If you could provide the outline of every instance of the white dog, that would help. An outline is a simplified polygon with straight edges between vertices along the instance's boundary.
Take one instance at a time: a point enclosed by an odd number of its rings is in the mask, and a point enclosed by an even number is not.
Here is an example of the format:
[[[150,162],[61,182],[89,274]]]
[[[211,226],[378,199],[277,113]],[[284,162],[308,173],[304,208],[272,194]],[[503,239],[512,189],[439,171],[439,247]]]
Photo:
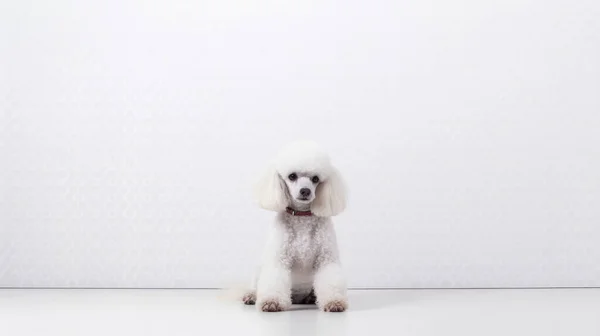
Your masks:
[[[314,142],[296,142],[281,151],[258,184],[256,192],[259,204],[262,208],[278,212],[272,227],[259,271],[252,284],[252,288],[242,297],[245,304],[256,304],[258,309],[267,312],[283,311],[289,308],[292,303],[317,304],[320,309],[330,312],[341,312],[347,310],[346,282],[342,272],[334,229],[330,217],[338,214],[344,210],[346,205],[346,197],[344,184],[336,168],[332,165],[328,156]]]

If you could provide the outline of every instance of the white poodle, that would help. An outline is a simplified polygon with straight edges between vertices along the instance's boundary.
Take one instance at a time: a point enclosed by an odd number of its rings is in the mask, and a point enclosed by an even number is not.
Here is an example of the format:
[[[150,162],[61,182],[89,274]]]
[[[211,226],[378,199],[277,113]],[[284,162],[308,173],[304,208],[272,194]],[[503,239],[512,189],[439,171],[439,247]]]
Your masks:
[[[341,312],[347,309],[346,283],[341,267],[335,233],[330,217],[338,214],[344,210],[346,205],[345,187],[337,170],[331,163],[328,155],[312,142],[296,142],[281,151],[258,184],[256,192],[259,204],[262,208],[277,212],[263,256],[261,266],[252,283],[252,288],[243,297],[244,304],[256,304],[258,309],[267,312],[283,311],[289,308],[292,303],[317,304],[320,309],[330,312]]]

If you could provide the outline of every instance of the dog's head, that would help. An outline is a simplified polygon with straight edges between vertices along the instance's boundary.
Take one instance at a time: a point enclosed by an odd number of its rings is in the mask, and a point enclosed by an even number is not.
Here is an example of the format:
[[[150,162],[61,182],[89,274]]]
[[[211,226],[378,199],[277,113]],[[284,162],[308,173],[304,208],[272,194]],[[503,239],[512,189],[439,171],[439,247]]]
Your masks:
[[[346,192],[344,184],[338,170],[332,165],[328,156],[315,142],[294,142],[283,149],[269,167],[257,185],[256,194],[260,206],[265,209],[275,211],[283,211],[289,206],[296,204],[310,205],[310,209],[314,215],[321,217],[335,216],[343,211],[346,205]]]

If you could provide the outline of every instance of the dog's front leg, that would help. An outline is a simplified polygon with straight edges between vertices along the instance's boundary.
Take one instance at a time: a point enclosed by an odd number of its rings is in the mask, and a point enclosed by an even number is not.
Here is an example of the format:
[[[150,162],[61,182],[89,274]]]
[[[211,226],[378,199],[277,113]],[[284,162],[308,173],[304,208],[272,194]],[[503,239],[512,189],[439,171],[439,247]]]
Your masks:
[[[343,312],[348,308],[347,291],[345,278],[343,274],[342,269],[339,263],[331,262],[318,267],[315,274],[314,284],[314,288],[317,299],[317,303],[320,309],[329,312]]]
[[[276,261],[263,266],[257,284],[257,308],[262,311],[267,312],[274,312],[287,310],[291,305],[291,272],[290,268],[280,262]]]

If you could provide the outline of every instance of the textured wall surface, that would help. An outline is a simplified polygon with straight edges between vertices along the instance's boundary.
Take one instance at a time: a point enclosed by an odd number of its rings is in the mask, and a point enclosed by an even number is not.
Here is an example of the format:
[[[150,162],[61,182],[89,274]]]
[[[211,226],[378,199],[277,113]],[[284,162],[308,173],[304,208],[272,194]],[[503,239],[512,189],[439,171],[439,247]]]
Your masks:
[[[284,143],[302,137],[322,141],[345,176],[351,189],[349,210],[336,219],[342,255],[352,287],[600,286],[600,20],[600,5],[597,1],[535,0],[505,1],[318,1],[54,1],[30,0],[0,3],[0,286],[161,287],[215,287],[250,277],[272,214],[255,208],[251,198],[251,183],[268,158]]]

